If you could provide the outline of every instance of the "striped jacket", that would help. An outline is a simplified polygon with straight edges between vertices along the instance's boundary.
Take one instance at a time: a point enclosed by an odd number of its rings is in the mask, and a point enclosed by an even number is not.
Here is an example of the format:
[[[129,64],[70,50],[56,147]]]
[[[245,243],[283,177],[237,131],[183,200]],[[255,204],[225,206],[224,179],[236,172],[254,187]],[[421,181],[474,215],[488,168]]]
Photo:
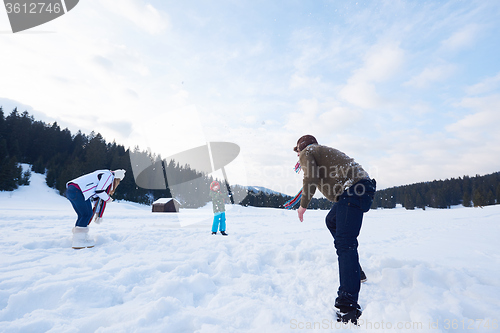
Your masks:
[[[108,201],[110,197],[106,191],[109,186],[113,184],[114,176],[112,172],[108,170],[98,170],[91,173],[86,174],[68,182],[66,185],[67,188],[70,183],[77,185],[84,195],[85,201],[92,197],[97,196],[104,201]]]

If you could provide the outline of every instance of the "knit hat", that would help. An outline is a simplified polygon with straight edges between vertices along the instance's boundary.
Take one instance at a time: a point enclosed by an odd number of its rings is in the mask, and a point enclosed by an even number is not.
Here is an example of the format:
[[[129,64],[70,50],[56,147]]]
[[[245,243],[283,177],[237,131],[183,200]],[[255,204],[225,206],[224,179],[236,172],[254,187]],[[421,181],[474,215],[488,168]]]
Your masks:
[[[126,170],[121,169],[117,169],[119,170],[112,171],[116,180],[117,177],[118,179],[122,180],[124,179]]]
[[[297,144],[293,149],[296,152],[302,151],[303,150],[308,146],[311,144],[318,144],[318,143],[315,137],[311,135],[305,135],[298,139]]]
[[[213,192],[214,190],[214,189],[217,185],[220,189],[220,185],[218,181],[214,181],[210,184],[210,188]]]

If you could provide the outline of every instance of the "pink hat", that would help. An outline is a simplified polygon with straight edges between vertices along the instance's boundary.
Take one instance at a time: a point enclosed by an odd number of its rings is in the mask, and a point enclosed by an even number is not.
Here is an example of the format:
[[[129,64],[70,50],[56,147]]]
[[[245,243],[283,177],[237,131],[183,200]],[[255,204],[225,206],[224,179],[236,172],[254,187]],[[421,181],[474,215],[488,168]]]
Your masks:
[[[210,188],[213,192],[214,190],[215,187],[219,187],[220,189],[220,185],[218,181],[214,181],[210,184]]]

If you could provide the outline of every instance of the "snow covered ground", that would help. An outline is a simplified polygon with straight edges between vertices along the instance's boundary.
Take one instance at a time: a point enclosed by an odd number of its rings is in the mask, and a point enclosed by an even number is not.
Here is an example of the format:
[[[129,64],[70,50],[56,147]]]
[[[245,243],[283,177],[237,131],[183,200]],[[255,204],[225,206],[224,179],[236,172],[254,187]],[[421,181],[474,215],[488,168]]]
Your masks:
[[[500,318],[500,205],[483,208],[461,208],[446,210],[407,211],[403,209],[370,211],[366,214],[360,238],[360,259],[369,281],[361,286],[360,302],[363,312],[360,328],[342,326],[334,321],[333,305],[338,285],[337,261],[332,239],[324,224],[325,211],[307,211],[303,223],[299,222],[294,211],[233,206],[227,213],[228,237],[210,235],[211,206],[179,213],[200,221],[183,226],[175,214],[151,213],[151,208],[127,202],[115,202],[109,205],[101,225],[91,225],[91,233],[96,239],[96,248],[71,250],[71,230],[76,216],[68,200],[45,186],[43,175],[33,174],[30,185],[11,192],[0,192],[0,332],[326,332],[338,329],[342,331],[441,332],[497,332]]]

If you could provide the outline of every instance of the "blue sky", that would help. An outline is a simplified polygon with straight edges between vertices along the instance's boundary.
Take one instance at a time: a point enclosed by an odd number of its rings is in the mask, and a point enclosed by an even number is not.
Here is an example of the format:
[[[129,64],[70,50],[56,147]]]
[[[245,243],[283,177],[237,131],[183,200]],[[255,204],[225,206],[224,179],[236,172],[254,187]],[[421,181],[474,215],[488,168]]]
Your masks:
[[[212,141],[231,141],[241,146],[241,156],[227,169],[233,182],[264,186],[292,195],[300,188],[301,178],[292,171],[297,159],[291,148],[302,134],[314,134],[320,143],[340,149],[361,163],[378,182],[380,188],[424,181],[500,171],[499,123],[500,87],[500,1],[198,1],[84,0],[65,16],[22,33],[11,34],[6,12],[0,10],[0,103],[6,112],[16,105],[49,122],[55,121],[73,131],[100,132],[107,139],[132,147],[138,145],[166,156]]]

